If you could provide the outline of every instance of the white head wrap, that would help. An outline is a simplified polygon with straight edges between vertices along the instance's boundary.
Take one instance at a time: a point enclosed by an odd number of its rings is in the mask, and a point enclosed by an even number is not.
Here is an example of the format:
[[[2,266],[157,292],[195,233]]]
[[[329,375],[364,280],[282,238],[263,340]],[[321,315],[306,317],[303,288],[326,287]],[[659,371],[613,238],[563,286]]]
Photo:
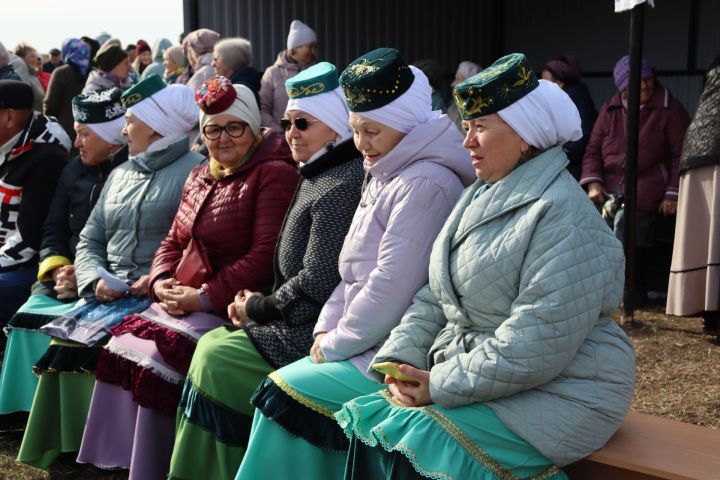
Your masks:
[[[307,97],[289,99],[285,112],[292,110],[297,110],[305,112],[315,117],[320,120],[328,127],[340,136],[342,141],[352,137],[352,130],[349,125],[349,115],[342,90],[339,86],[335,90]]]
[[[105,142],[116,145],[126,145],[128,141],[126,137],[122,133],[125,123],[125,116],[121,116],[113,120],[107,122],[97,123],[92,123],[84,124],[96,134],[102,138]]]
[[[399,97],[388,104],[374,110],[363,112],[358,112],[358,114],[369,119],[390,127],[404,134],[409,133],[416,125],[424,124],[440,116],[441,112],[432,110],[431,101],[432,89],[426,76],[419,68],[409,66],[415,77],[411,87]]]
[[[237,97],[227,109],[221,112],[214,114],[207,114],[200,110],[199,116],[200,130],[211,120],[219,115],[232,115],[247,123],[255,136],[260,132],[261,118],[257,102],[253,93],[246,85],[234,84],[233,86],[237,93]]]
[[[291,50],[300,46],[318,41],[314,30],[299,20],[293,20],[291,24],[287,40],[287,49]]]
[[[170,85],[157,92],[150,97],[143,100],[127,109],[135,116],[163,137],[173,138],[184,134],[193,128],[197,121],[199,109],[195,103],[193,90],[183,85]]]
[[[577,107],[566,93],[557,85],[552,82],[544,80],[539,80],[539,86],[529,93],[507,107],[499,111],[498,115],[528,144],[542,150],[571,141],[582,138],[581,121]]]

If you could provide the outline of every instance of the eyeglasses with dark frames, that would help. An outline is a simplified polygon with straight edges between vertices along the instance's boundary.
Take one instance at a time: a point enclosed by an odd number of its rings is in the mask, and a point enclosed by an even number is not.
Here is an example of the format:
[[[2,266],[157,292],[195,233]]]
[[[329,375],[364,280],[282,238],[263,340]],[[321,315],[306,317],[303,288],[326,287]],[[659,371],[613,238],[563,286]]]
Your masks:
[[[280,120],[280,124],[283,130],[286,132],[290,130],[293,124],[294,124],[297,129],[301,131],[305,131],[312,123],[318,122],[321,120],[311,120],[301,117],[294,120],[284,118]]]
[[[242,122],[231,122],[224,126],[214,125],[205,125],[202,130],[204,136],[209,140],[218,140],[224,130],[230,138],[238,138],[243,135],[248,125]]]

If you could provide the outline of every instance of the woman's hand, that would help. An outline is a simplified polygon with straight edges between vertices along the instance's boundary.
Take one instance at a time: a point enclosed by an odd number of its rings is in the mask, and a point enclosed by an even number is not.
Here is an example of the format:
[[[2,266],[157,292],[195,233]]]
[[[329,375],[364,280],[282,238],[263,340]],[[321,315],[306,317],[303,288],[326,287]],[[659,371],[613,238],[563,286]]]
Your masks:
[[[95,292],[95,296],[98,301],[103,303],[115,300],[124,296],[124,292],[119,292],[112,289],[107,286],[103,279],[100,279],[96,286]]]
[[[176,283],[172,288],[165,289],[164,294],[164,300],[160,302],[160,305],[168,314],[176,316],[184,315],[191,312],[196,312],[203,311],[201,300],[197,289],[185,286]]]
[[[75,269],[74,265],[66,265],[57,268],[52,271],[53,280],[55,284],[54,289],[57,293],[57,300],[67,299],[78,297],[77,288],[77,280],[75,274]]]
[[[588,196],[593,203],[601,203],[605,201],[607,194],[604,188],[600,182],[592,182],[588,184]]]
[[[394,399],[399,403],[406,406],[416,407],[426,405],[432,403],[429,387],[430,371],[420,370],[408,364],[400,364],[399,368],[401,372],[418,380],[419,385],[416,385],[398,380],[388,375],[385,376],[384,383],[388,384]]]
[[[138,280],[134,282],[131,288],[131,293],[134,297],[139,298],[143,298],[147,296],[148,285],[149,281],[149,275],[142,275]]]
[[[160,304],[164,302],[167,292],[171,290],[175,285],[179,285],[179,282],[173,278],[168,278],[156,281],[153,286],[153,291]]]
[[[664,199],[661,203],[659,207],[659,213],[665,216],[675,215],[677,211],[677,200]]]
[[[325,358],[320,347],[320,343],[322,339],[326,334],[326,332],[320,332],[315,336],[313,345],[312,345],[310,353],[311,357],[315,363],[325,363]]]
[[[263,295],[259,292],[254,292],[246,289],[237,293],[234,299],[234,302],[228,305],[228,316],[235,326],[241,327],[250,320],[246,308],[246,303],[251,297],[255,296],[262,297]]]

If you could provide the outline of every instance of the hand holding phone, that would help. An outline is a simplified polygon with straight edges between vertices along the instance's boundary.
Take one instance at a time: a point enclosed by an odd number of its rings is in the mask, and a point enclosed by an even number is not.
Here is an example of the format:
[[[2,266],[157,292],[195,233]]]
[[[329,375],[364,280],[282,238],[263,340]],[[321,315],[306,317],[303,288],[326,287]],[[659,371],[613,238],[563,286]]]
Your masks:
[[[397,380],[405,382],[414,385],[420,385],[419,380],[414,377],[405,374],[401,372],[399,368],[399,364],[392,362],[380,362],[372,365],[373,369],[387,375],[391,376]]]

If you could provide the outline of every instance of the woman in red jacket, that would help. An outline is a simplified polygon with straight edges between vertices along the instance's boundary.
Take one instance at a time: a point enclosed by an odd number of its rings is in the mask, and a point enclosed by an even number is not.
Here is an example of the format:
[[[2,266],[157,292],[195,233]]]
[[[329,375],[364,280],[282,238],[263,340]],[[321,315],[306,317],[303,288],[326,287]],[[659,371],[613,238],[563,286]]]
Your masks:
[[[669,268],[670,250],[659,239],[671,242],[678,197],[679,165],[684,136],[689,123],[689,117],[683,106],[657,80],[647,60],[643,58],[641,71],[639,133],[639,144],[637,164],[637,194],[636,255],[639,265],[635,288],[637,304],[644,302],[648,290],[666,288]],[[623,56],[614,67],[614,79],[618,92],[603,105],[593,129],[584,154],[580,184],[587,188],[589,198],[599,207],[612,196],[616,199],[624,193],[624,171],[626,147],[628,81],[629,77],[629,56]],[[617,215],[605,207],[603,214],[613,226],[617,237],[622,240],[624,228],[624,210],[621,205],[622,201],[617,201]]]
[[[233,301],[235,293],[244,289],[268,291],[273,278],[273,252],[282,222],[299,179],[298,172],[282,135],[268,130],[261,131],[259,111],[253,93],[246,87],[232,84],[223,77],[215,77],[204,83],[195,94],[201,109],[200,125],[211,159],[193,170],[185,185],[181,203],[169,233],[156,253],[150,273],[150,291],[156,302],[142,314],[127,316],[123,323],[112,329],[113,337],[101,353],[97,369],[97,379],[78,461],[106,467],[130,468],[130,479],[164,478],[168,468],[175,433],[175,416],[183,381],[198,339],[205,333],[227,321],[226,306]]]

